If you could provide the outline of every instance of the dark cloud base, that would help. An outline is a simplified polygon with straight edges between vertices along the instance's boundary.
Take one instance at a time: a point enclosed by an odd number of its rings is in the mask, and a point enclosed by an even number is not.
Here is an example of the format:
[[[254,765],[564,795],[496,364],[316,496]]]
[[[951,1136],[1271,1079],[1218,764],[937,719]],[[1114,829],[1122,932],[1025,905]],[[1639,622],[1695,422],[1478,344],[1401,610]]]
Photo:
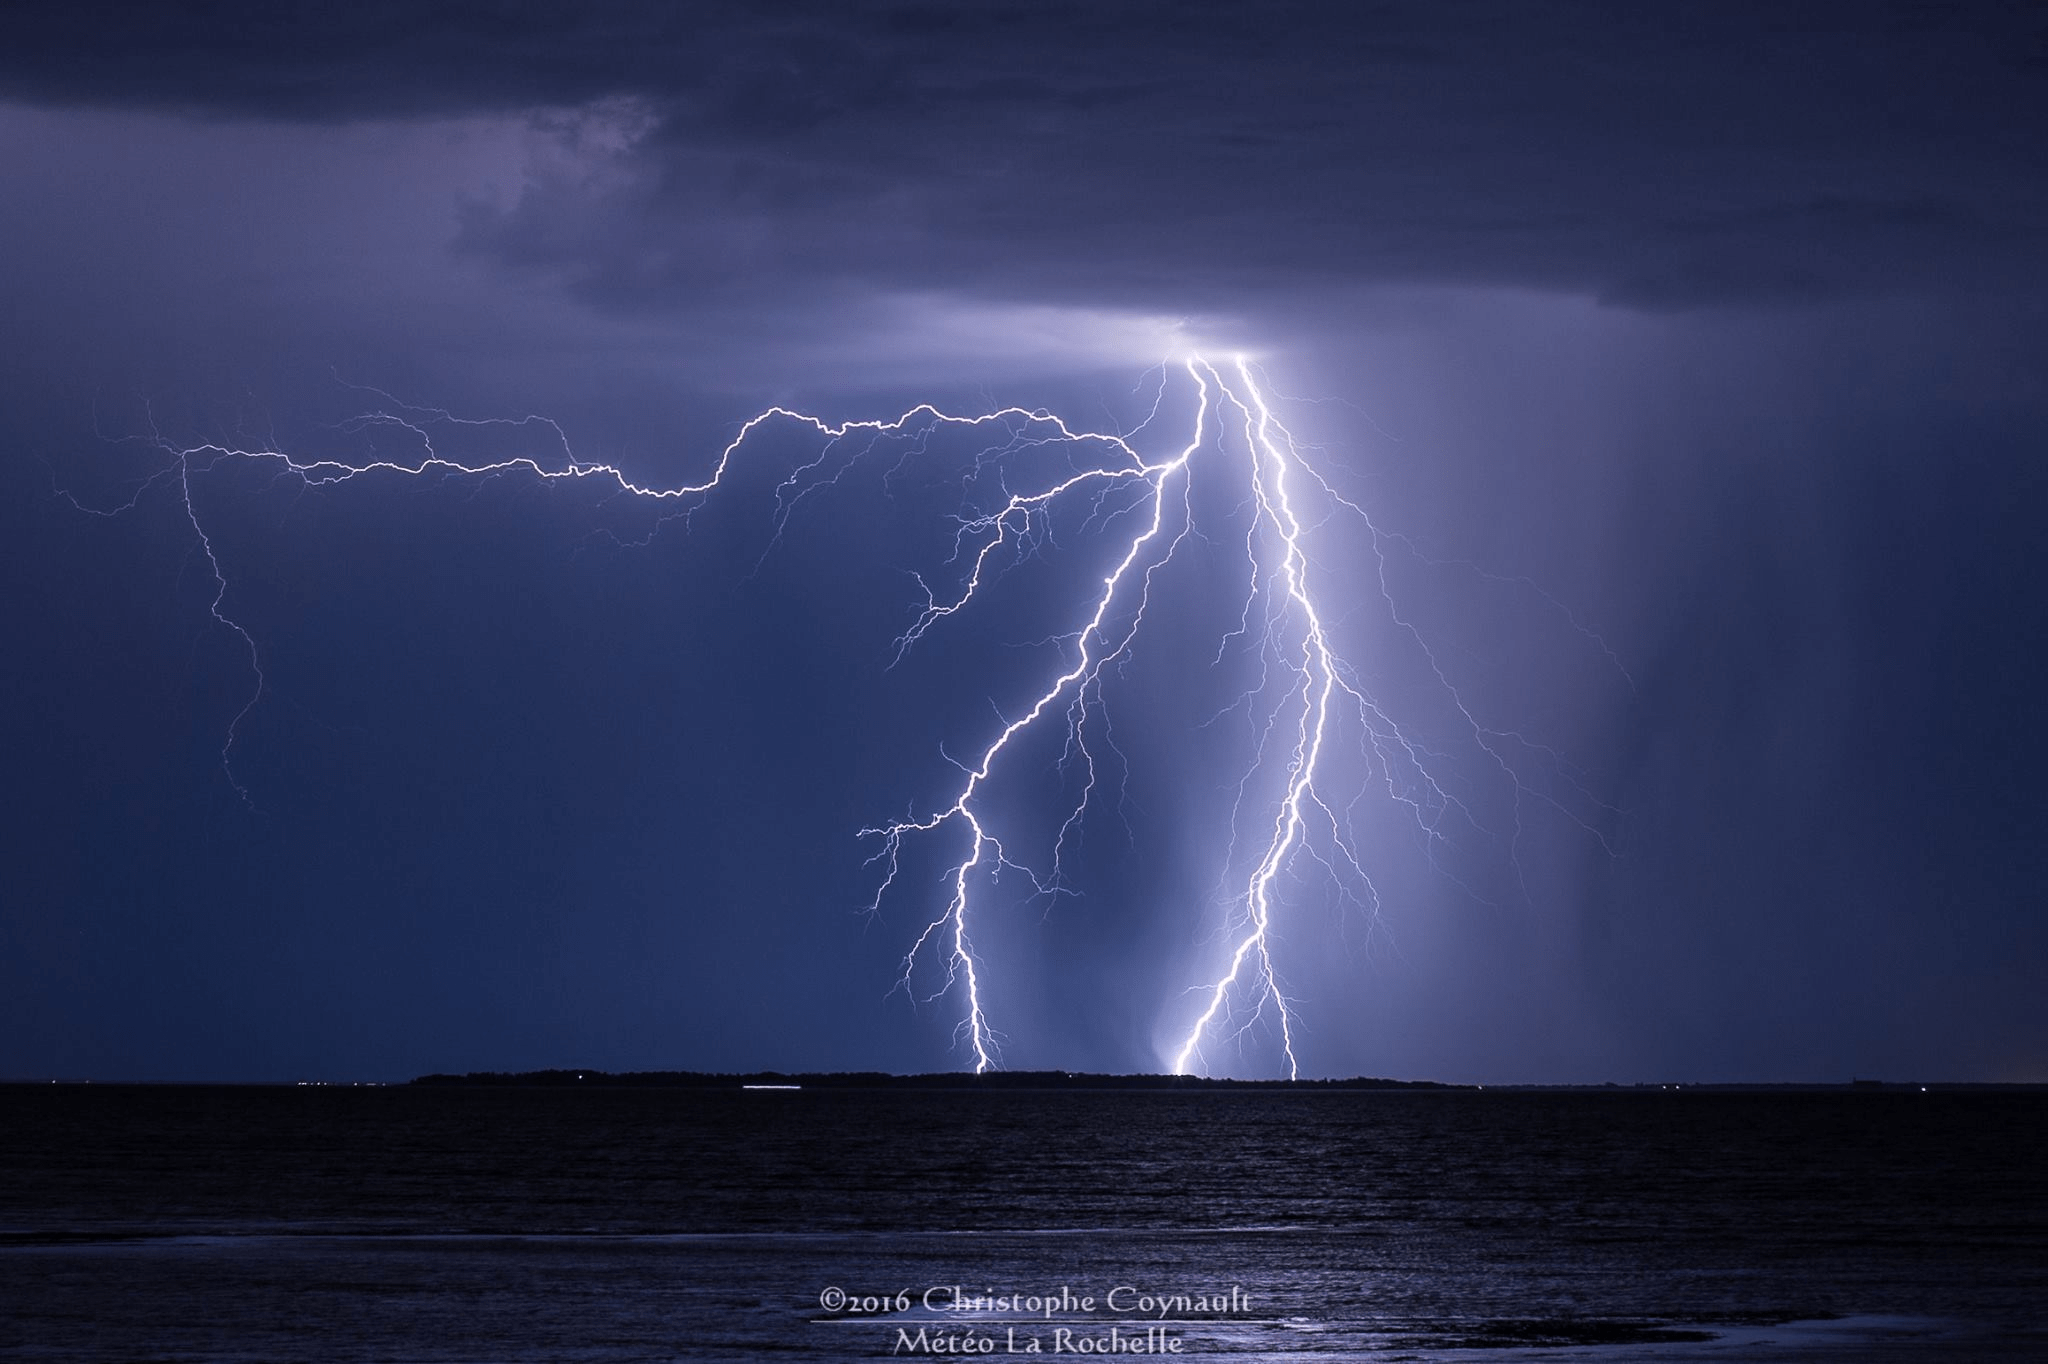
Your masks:
[[[14,13],[0,88],[28,101],[247,119],[322,122],[610,107],[631,110],[635,136],[597,178],[578,173],[529,185],[517,201],[472,209],[464,239],[474,251],[559,278],[602,307],[657,312],[723,294],[771,304],[785,289],[904,288],[1181,311],[1230,307],[1265,291],[1363,282],[1531,286],[1593,294],[1631,307],[1686,308],[2039,282],[2048,222],[2039,109],[2048,101],[2048,29],[2035,6],[1834,3],[1761,6],[1447,5],[796,6],[776,8],[607,3],[563,6],[38,6]]]

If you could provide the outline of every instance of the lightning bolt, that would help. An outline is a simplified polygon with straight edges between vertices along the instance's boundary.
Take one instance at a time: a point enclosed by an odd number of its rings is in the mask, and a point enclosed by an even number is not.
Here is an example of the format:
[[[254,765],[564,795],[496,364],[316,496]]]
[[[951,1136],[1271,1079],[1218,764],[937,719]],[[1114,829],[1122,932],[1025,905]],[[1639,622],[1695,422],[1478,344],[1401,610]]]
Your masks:
[[[382,402],[343,428],[373,441],[403,440],[404,457],[299,460],[275,448],[176,447],[153,430],[149,441],[169,459],[116,508],[78,507],[106,516],[132,510],[152,486],[172,484],[212,578],[211,619],[246,648],[253,686],[225,732],[219,761],[230,786],[254,807],[233,760],[241,726],[266,693],[257,639],[230,611],[231,587],[194,482],[228,462],[264,466],[310,490],[376,477],[413,479],[523,477],[546,483],[587,483],[656,508],[656,530],[715,496],[752,436],[769,423],[809,429],[821,444],[776,487],[772,553],[795,510],[881,446],[901,446],[897,468],[944,432],[988,439],[964,473],[947,589],[916,576],[923,600],[894,646],[897,661],[973,606],[993,580],[1055,543],[1054,511],[1076,504],[1110,550],[1070,629],[1048,641],[1062,658],[1054,675],[958,767],[960,782],[926,809],[858,831],[875,844],[871,915],[896,891],[907,843],[946,832],[965,848],[943,871],[944,901],[903,953],[896,987],[928,1003],[957,990],[962,1011],[956,1034],[978,1073],[1000,1065],[1002,1036],[990,1023],[986,964],[972,944],[988,889],[1006,875],[1022,877],[1033,898],[1070,894],[1062,858],[1093,810],[1110,762],[1105,689],[1136,648],[1160,577],[1198,529],[1194,487],[1198,472],[1236,499],[1243,526],[1243,599],[1236,625],[1218,641],[1217,662],[1235,645],[1257,657],[1259,677],[1224,712],[1244,715],[1252,754],[1239,778],[1217,898],[1225,912],[1216,975],[1188,992],[1200,1005],[1171,1063],[1176,1074],[1207,1068],[1206,1046],[1245,1042],[1262,1022],[1273,1032],[1289,1078],[1299,1077],[1297,1006],[1284,989],[1280,961],[1287,886],[1304,870],[1332,881],[1347,900],[1375,915],[1380,900],[1351,830],[1353,801],[1340,802],[1331,756],[1340,749],[1413,816],[1432,848],[1445,842],[1449,817],[1478,820],[1433,768],[1442,756],[1398,724],[1337,650],[1325,600],[1335,585],[1310,551],[1325,523],[1342,516],[1362,528],[1379,568],[1372,587],[1394,626],[1412,638],[1474,743],[1513,781],[1517,806],[1528,791],[1508,757],[1516,746],[1554,759],[1547,748],[1480,724],[1414,626],[1399,614],[1386,574],[1388,546],[1408,543],[1377,528],[1362,506],[1337,492],[1277,416],[1248,359],[1217,365],[1196,354],[1177,366],[1193,396],[1186,436],[1146,455],[1175,367],[1161,366],[1150,413],[1129,433],[1077,429],[1051,413],[1013,407],[961,417],[921,404],[892,419],[835,423],[777,406],[746,420],[700,481],[658,487],[635,481],[616,465],[578,460],[561,428],[542,416],[474,422],[368,390]],[[1039,868],[1006,846],[990,791],[1033,733],[1063,726],[1060,771],[1078,773],[1077,787]],[[436,430],[539,430],[557,453],[470,461],[436,449]],[[1055,469],[1021,491],[1008,483],[1025,452],[1058,454]],[[919,969],[938,973],[937,988],[914,995]]]

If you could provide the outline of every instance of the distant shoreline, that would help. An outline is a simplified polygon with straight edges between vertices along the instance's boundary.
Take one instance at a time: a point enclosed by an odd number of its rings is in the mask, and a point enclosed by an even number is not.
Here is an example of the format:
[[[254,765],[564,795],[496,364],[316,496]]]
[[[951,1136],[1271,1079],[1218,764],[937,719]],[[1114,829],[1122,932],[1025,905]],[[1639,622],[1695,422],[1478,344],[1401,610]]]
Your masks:
[[[607,1071],[585,1068],[503,1072],[433,1073],[406,1080],[108,1080],[85,1078],[0,1078],[0,1089],[98,1088],[397,1089],[502,1088],[680,1089],[721,1092],[858,1091],[1030,1092],[1272,1092],[1301,1094],[1363,1092],[1567,1094],[1842,1094],[1975,1093],[2048,1094],[2048,1083],[1934,1081],[1750,1082],[1551,1084],[1527,1083],[1488,1085],[1366,1077],[1319,1079],[1243,1079],[1153,1074],[1108,1074],[1050,1071],[937,1072],[910,1074],[879,1072],[787,1072]]]
[[[1021,1090],[1278,1090],[1297,1091],[1344,1090],[1452,1090],[1473,1088],[1432,1081],[1410,1081],[1364,1077],[1332,1080],[1229,1079],[1153,1074],[1103,1074],[1050,1071],[939,1072],[903,1075],[884,1072],[783,1073],[763,1072],[741,1074],[682,1071],[624,1072],[555,1069],[514,1073],[474,1072],[463,1075],[433,1074],[410,1080],[412,1086],[587,1086],[778,1090],[863,1090],[886,1089],[984,1091]]]
[[[612,1072],[552,1069],[522,1072],[471,1072],[463,1075],[433,1074],[412,1079],[410,1086],[441,1087],[627,1087],[773,1091],[802,1090],[1093,1091],[1272,1091],[1294,1093],[1369,1091],[1600,1093],[1712,1092],[1742,1093],[2028,1091],[2048,1092],[2048,1086],[2033,1084],[1856,1080],[1832,1083],[1693,1083],[1469,1085],[1435,1081],[1361,1077],[1338,1079],[1243,1079],[1151,1074],[1105,1074],[1053,1071],[941,1072],[903,1075],[881,1072],[787,1073],[780,1072],[718,1073],[686,1071]]]

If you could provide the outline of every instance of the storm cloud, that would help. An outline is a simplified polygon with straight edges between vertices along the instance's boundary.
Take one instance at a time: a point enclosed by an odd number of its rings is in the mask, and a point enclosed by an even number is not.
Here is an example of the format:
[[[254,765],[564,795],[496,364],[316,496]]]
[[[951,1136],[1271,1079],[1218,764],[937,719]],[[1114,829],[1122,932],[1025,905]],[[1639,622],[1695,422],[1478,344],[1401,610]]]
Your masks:
[[[1258,297],[1363,284],[1518,286],[1585,294],[1637,308],[1681,308],[1863,296],[1957,285],[2038,284],[2047,214],[2037,116],[2048,87],[2048,29],[2033,6],[1888,4],[1676,5],[1649,10],[1585,4],[1221,4],[715,7],[609,3],[572,6],[36,6],[0,56],[0,88],[37,103],[316,123],[551,112],[570,150],[559,165],[501,201],[468,206],[464,246],[507,265],[555,276],[603,307],[650,311],[728,294],[759,303],[790,289],[923,290],[1158,311],[1239,310]]]

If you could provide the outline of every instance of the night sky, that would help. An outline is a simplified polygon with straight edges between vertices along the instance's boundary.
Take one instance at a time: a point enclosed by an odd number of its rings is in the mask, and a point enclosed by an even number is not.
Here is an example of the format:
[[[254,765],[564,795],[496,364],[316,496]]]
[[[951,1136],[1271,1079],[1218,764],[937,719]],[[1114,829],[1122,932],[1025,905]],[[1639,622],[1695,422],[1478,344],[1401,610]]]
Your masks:
[[[896,660],[961,514],[976,444],[881,445],[777,521],[776,486],[822,444],[791,422],[749,436],[730,481],[686,519],[589,481],[375,475],[321,489],[244,459],[190,465],[191,499],[264,670],[260,697],[243,641],[208,615],[215,588],[170,452],[209,443],[358,462],[410,452],[398,405],[457,458],[609,461],[648,485],[702,481],[748,417],[776,403],[831,421],[1044,406],[1091,430],[1146,428],[1154,452],[1186,437],[1182,355],[1248,356],[1330,486],[1371,514],[1318,526],[1313,573],[1352,665],[1447,773],[1465,816],[1433,840],[1353,751],[1347,813],[1379,907],[1348,901],[1311,861],[1281,880],[1274,947],[1304,1073],[1494,1082],[2048,1080],[2048,592],[2039,562],[2048,466],[2048,18],[2024,4],[732,5],[32,4],[11,7],[0,46],[0,745],[0,1078],[290,1080],[535,1067],[939,1070],[973,1064],[929,969],[893,992],[903,953],[944,902],[942,842],[913,855],[877,910],[868,826],[927,810],[1058,661],[1105,527],[1076,513],[976,607]],[[1206,485],[1215,532],[1177,564],[1154,633],[1104,691],[1124,774],[1069,865],[1073,895],[1031,900],[1011,877],[976,923],[992,1021],[1015,1068],[1162,1070],[1224,948],[1218,879],[1246,755],[1218,642],[1242,614],[1243,497]],[[1057,742],[1022,751],[1000,809],[1024,862],[1056,831]],[[1276,1074],[1270,1027],[1204,1052],[1213,1073]],[[1505,739],[1475,747],[1447,694]]]

